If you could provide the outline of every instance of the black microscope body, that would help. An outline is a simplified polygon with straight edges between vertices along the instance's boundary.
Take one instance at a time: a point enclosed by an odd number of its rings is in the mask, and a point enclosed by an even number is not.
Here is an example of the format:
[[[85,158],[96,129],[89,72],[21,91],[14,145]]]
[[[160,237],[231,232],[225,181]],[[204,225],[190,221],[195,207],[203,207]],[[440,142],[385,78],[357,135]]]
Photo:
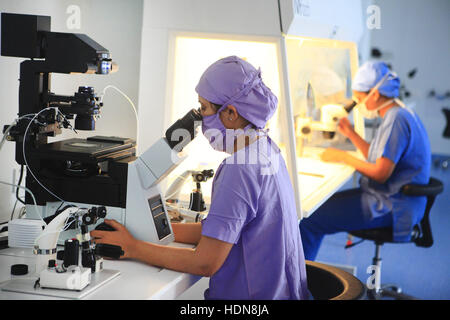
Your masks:
[[[135,159],[136,151],[136,142],[128,138],[95,136],[84,139],[70,139],[48,143],[48,139],[61,133],[63,128],[71,128],[75,130],[95,130],[95,122],[100,112],[102,103],[92,87],[80,86],[73,96],[58,95],[51,92],[51,73],[69,74],[74,73],[110,74],[114,66],[108,50],[84,34],[50,32],[51,17],[47,16],[1,13],[1,56],[28,58],[20,63],[19,112],[19,121],[9,129],[7,139],[15,142],[15,160],[19,165],[27,165],[26,186],[34,193],[38,206],[60,200],[39,185],[34,176],[51,191],[65,201],[86,203],[90,204],[126,208],[127,163]],[[25,197],[25,204],[33,204],[31,196],[27,193]],[[74,129],[68,120],[75,118]],[[33,175],[28,174],[31,167]],[[5,125],[4,134],[9,126]]]

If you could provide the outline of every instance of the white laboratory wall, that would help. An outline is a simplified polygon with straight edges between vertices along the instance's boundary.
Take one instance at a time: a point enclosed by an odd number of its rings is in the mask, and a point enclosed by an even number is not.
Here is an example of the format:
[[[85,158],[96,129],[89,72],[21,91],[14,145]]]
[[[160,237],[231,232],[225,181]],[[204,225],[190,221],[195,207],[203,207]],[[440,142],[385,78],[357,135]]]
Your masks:
[[[173,53],[169,49],[170,33],[178,31],[199,32],[246,35],[280,36],[280,27],[277,0],[242,0],[188,0],[184,1],[170,0],[144,0],[143,17],[142,42],[139,99],[140,103],[139,120],[139,142],[138,151],[142,152],[163,135],[170,123],[171,118],[168,101],[171,94],[171,89],[167,75],[172,66],[168,65],[168,61],[173,61]]]
[[[315,38],[331,39],[358,42],[362,36],[363,30],[363,17],[361,14],[361,0],[279,0],[280,5],[281,21],[282,29],[283,33],[291,35]]]
[[[361,0],[361,16],[363,21],[361,37],[360,37],[359,41],[356,42],[358,46],[359,63],[361,64],[361,61],[367,61],[370,56],[371,29],[367,27],[367,22],[370,21],[372,12],[371,10],[372,0]]]
[[[380,29],[371,29],[370,45],[381,50],[384,55],[380,58],[391,64],[412,95],[405,102],[417,112],[424,123],[431,142],[432,153],[450,155],[450,139],[442,137],[446,122],[442,108],[450,108],[450,99],[440,100],[428,97],[429,91],[434,90],[438,95],[450,91],[450,29],[449,25],[450,17],[450,0],[440,0],[426,1],[420,0],[376,0],[372,3],[380,7]],[[414,78],[408,79],[407,72],[417,67],[417,72]]]
[[[168,73],[167,85],[170,89],[166,102],[171,110],[170,123],[174,123],[179,118],[193,108],[198,108],[198,97],[195,88],[202,74],[207,67],[219,59],[228,56],[235,55],[245,59],[254,66],[261,69],[261,76],[264,82],[279,99],[279,108],[269,122],[270,136],[284,152],[286,143],[281,136],[281,115],[284,103],[281,93],[280,61],[280,37],[254,36],[256,35],[247,36],[228,34],[218,34],[191,32],[170,32],[169,50],[173,56],[169,59],[169,63],[172,67]],[[214,151],[210,146],[207,140],[202,134],[198,134],[197,138],[183,149],[189,156],[171,174],[168,183],[174,180],[176,176],[187,170],[193,170],[216,169],[225,157],[226,153]],[[194,185],[196,184],[186,183],[181,191],[181,198],[184,194],[188,199]],[[202,184],[202,192],[209,197],[212,185],[212,178],[207,182]]]
[[[44,15],[51,16],[51,30],[57,32],[84,33],[109,50],[113,59],[120,65],[117,73],[105,76],[101,75],[70,75],[56,74],[52,75],[51,89],[54,93],[66,95],[73,95],[81,85],[93,86],[96,92],[100,93],[104,87],[110,84],[115,85],[130,97],[138,108],[138,89],[140,58],[140,49],[142,18],[142,1],[100,0],[91,1],[83,0],[20,0],[0,0],[0,12]],[[110,89],[105,96],[101,119],[97,123],[97,131],[85,132],[79,132],[79,137],[95,135],[111,135],[136,138],[136,121],[132,110],[127,101],[118,93]],[[12,123],[18,112],[19,64],[24,59],[0,56],[0,127]],[[19,173],[19,167],[15,161],[15,144],[6,142],[0,154],[0,180],[11,182],[18,179]],[[0,184],[0,223],[9,219],[15,200],[12,187]],[[78,6],[80,15],[80,23],[79,28],[69,29],[68,21],[72,21],[73,13],[70,6]],[[55,139],[74,137],[74,133],[67,131]]]

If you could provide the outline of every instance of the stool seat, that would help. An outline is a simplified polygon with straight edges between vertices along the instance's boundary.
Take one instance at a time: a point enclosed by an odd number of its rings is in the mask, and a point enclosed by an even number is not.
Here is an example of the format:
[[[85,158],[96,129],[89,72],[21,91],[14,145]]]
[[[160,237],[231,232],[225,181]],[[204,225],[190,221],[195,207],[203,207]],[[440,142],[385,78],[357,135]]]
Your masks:
[[[381,228],[365,229],[351,231],[349,232],[350,234],[359,238],[373,241],[382,243],[389,242],[393,242],[393,231],[392,227],[385,227]]]
[[[380,244],[387,243],[399,243],[393,240],[393,227],[383,227],[381,228],[363,229],[359,230],[349,231],[350,234],[359,238],[367,240],[373,241]],[[411,240],[408,242],[415,242],[419,238],[420,234],[420,229],[419,225],[415,225],[411,233]]]

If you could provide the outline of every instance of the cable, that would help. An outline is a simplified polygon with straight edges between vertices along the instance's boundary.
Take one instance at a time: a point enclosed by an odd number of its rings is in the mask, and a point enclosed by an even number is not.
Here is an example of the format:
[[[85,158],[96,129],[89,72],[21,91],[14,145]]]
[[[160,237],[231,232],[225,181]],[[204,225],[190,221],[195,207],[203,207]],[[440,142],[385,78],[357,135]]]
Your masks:
[[[44,223],[46,226],[46,224],[39,212],[38,213],[37,207],[37,203],[34,195],[31,190],[25,187],[18,185],[5,182],[0,180],[0,183],[11,186],[15,186],[23,189],[31,195],[34,203],[34,207],[38,216]]]
[[[21,219],[26,213],[26,207],[24,206],[20,209],[18,218]]]
[[[43,112],[50,109],[53,109],[57,112],[68,122],[67,118],[58,109],[53,107],[49,107],[42,110],[36,114],[28,114],[24,115],[13,121],[13,122],[6,130],[4,134],[0,143],[0,151],[5,141],[9,132],[19,121],[20,119],[25,118],[29,119],[32,117],[27,126],[24,134],[23,143],[23,154],[25,163],[28,169],[36,181],[48,192],[61,201],[61,205],[65,203],[65,201],[56,195],[43,185],[36,177],[29,166],[26,158],[25,149],[25,145],[27,133],[30,126],[33,121],[34,121],[42,125],[46,125],[35,119]],[[26,204],[19,196],[18,192],[19,188],[23,188],[26,191],[30,193],[33,199],[34,204],[36,212],[41,220],[46,224],[42,217],[39,213],[37,209],[37,203],[33,193],[29,189],[25,187],[20,186],[23,176],[23,165],[21,165],[21,170],[18,185],[11,184],[1,181],[0,182],[7,185],[16,186],[16,201],[11,214],[11,220],[12,220],[17,203],[19,201],[24,204]],[[75,129],[71,128],[75,131],[76,133]]]
[[[26,114],[14,120],[12,124],[9,126],[8,127],[5,132],[0,143],[0,151],[3,145],[6,140],[6,136],[7,137],[10,130],[17,124],[19,120],[23,118],[27,118],[31,116],[33,116],[36,114]]]
[[[9,126],[8,127],[5,132],[0,143],[0,150],[2,149],[3,145],[6,140],[6,136],[7,137],[9,132],[14,125],[16,125],[18,120],[16,120]]]
[[[14,213],[17,205],[18,199],[16,199],[16,200],[13,207],[10,218],[10,220],[13,220]]]
[[[108,85],[103,89],[100,100],[102,102],[107,89],[112,88],[116,90],[118,92],[123,96],[125,97],[132,107],[135,115],[136,123],[137,133],[139,132],[138,127],[139,129],[139,123],[137,111],[134,104],[130,98],[123,92],[115,86],[113,85]]]
[[[0,151],[3,145],[3,144],[6,140],[6,138],[9,132],[13,126],[17,124],[19,120],[23,118],[27,118],[31,116],[33,116],[33,117],[29,122],[26,128],[24,135],[22,146],[23,155],[25,163],[27,167],[31,174],[34,178],[45,190],[58,199],[63,202],[65,202],[65,201],[56,195],[43,185],[35,175],[28,164],[26,157],[25,149],[25,145],[27,133],[31,124],[41,113],[45,111],[50,109],[54,109],[56,111],[60,114],[67,120],[63,114],[56,108],[52,107],[49,107],[42,110],[36,114],[27,114],[22,116],[15,120],[14,121],[6,130],[0,143]],[[36,206],[36,202],[34,199],[35,204]],[[17,192],[16,195],[17,197]]]
[[[16,188],[16,197],[17,201],[21,202],[22,204],[26,205],[25,201],[21,199],[20,200],[19,193],[19,188]],[[20,185],[21,185],[22,180],[23,176],[23,170],[24,166],[22,164],[21,166],[19,180],[17,184]]]
[[[59,200],[63,202],[65,202],[63,199],[56,195],[43,185],[35,175],[28,164],[26,157],[25,149],[25,145],[27,133],[30,126],[34,119],[41,113],[47,110],[52,109],[56,109],[54,110],[58,112],[60,111],[56,108],[52,107],[49,107],[44,109],[37,113],[29,123],[25,131],[22,145],[23,157],[26,165],[29,171],[33,177],[39,184],[42,188],[43,188],[49,193]]]

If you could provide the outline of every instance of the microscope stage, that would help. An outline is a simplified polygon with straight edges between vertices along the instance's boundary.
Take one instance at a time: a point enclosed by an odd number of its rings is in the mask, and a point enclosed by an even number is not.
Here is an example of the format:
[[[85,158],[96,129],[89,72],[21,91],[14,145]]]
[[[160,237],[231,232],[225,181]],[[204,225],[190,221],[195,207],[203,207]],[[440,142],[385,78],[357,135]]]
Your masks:
[[[122,158],[135,155],[135,141],[129,138],[111,137],[96,136],[85,139],[76,138],[54,142],[48,144],[42,145],[37,148],[36,152],[40,157],[45,158],[59,159],[90,162],[94,162],[103,161],[107,159],[117,159],[118,157]]]

